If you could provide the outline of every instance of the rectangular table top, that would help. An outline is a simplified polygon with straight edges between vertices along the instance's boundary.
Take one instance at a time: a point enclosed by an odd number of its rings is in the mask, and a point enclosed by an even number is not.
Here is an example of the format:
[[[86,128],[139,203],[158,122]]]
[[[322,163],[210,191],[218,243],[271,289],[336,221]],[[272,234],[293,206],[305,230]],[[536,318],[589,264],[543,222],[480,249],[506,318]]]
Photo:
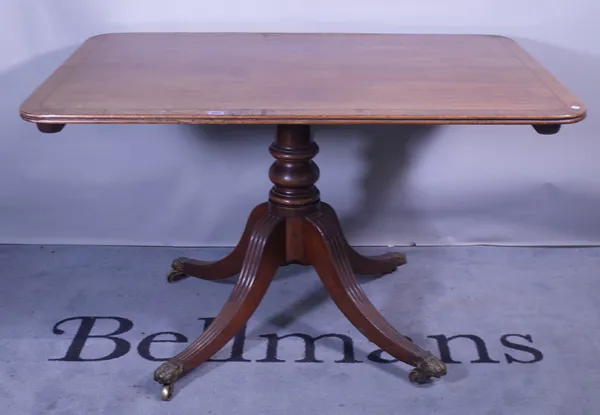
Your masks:
[[[409,123],[444,124],[458,123],[533,124],[557,124],[577,122],[586,117],[585,106],[514,41],[506,37],[486,35],[238,33],[134,33],[101,34],[89,39],[22,104],[21,115],[25,120],[40,123]]]

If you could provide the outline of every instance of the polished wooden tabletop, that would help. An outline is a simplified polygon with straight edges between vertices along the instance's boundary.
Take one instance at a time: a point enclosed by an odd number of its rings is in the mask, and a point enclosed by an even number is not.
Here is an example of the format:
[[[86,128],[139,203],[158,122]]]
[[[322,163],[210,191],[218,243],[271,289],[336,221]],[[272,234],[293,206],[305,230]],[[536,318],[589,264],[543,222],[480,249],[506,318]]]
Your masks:
[[[481,123],[510,124],[557,124],[577,122],[585,118],[586,108],[557,79],[513,40],[505,37],[482,35],[334,34],[194,33],[116,33],[91,37],[22,104],[21,115],[25,120],[40,123],[386,123],[462,124]]]

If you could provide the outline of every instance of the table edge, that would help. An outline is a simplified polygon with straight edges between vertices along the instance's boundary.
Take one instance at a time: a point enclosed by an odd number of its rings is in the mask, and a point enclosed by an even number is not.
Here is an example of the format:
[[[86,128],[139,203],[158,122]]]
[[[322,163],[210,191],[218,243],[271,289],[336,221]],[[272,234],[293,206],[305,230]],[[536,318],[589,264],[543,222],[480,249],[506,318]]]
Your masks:
[[[312,124],[436,124],[440,125],[451,124],[496,124],[500,125],[571,124],[583,121],[587,116],[587,111],[584,107],[583,111],[570,115],[547,117],[524,117],[520,116],[508,117],[481,117],[439,116],[435,117],[421,116],[401,116],[397,117],[383,116],[304,116],[300,117],[280,116],[153,116],[116,116],[112,115],[100,116],[68,116],[34,115],[21,110],[20,115],[23,120],[38,124],[287,124],[291,123]]]

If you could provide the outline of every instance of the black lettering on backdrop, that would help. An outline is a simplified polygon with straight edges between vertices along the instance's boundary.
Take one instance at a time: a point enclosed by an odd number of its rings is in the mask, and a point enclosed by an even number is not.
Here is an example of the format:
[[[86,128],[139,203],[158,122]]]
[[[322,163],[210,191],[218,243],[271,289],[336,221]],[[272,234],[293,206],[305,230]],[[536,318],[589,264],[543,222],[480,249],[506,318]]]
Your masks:
[[[381,354],[385,353],[382,349],[378,349],[368,354],[367,358],[370,360],[377,363],[394,363],[399,361],[400,360],[394,358],[390,359],[383,358]],[[407,339],[412,342],[414,341],[410,338],[411,337],[406,336],[403,336]]]
[[[130,351],[131,345],[127,340],[116,336],[123,334],[129,331],[133,328],[133,321],[119,317],[91,317],[73,317],[62,320],[55,324],[53,331],[54,334],[61,335],[66,333],[58,327],[69,321],[80,320],[81,322],[77,331],[64,357],[56,359],[48,359],[51,361],[69,361],[73,362],[77,361],[81,362],[86,361],[102,361],[115,359],[124,356]],[[109,354],[105,356],[96,358],[84,359],[80,356],[86,342],[89,338],[102,338],[110,340],[114,343],[114,350]],[[101,319],[118,321],[119,325],[117,329],[111,333],[105,334],[91,334],[93,328],[96,321]]]
[[[251,362],[251,360],[245,359],[243,356],[245,343],[246,333],[246,325],[244,325],[242,329],[237,333],[235,337],[232,345],[231,356],[226,359],[219,359],[211,358],[206,361],[210,362]],[[204,331],[206,331],[210,325],[211,325],[215,318],[198,318],[204,321]]]
[[[470,361],[473,363],[500,363],[499,361],[493,360],[490,357],[484,340],[475,335],[464,334],[466,335],[457,335],[450,337],[443,335],[428,336],[429,338],[433,338],[437,341],[440,354],[440,359],[447,364],[455,364],[462,363],[453,360],[450,353],[449,342],[452,340],[459,338],[464,338],[472,340],[475,344],[478,355],[478,359]]]
[[[259,336],[267,339],[267,350],[265,359],[257,360],[257,362],[266,362],[270,363],[281,362],[285,361],[278,359],[277,353],[280,340],[291,337],[295,337],[303,339],[305,345],[304,358],[294,361],[300,363],[323,363],[323,360],[317,360],[315,350],[315,342],[320,339],[327,338],[338,338],[342,340],[343,344],[343,359],[334,361],[337,363],[363,363],[355,359],[353,340],[348,336],[340,334],[326,334],[315,337],[302,333],[294,333],[282,336],[273,333]]]
[[[539,350],[529,346],[514,343],[508,340],[508,337],[519,337],[533,343],[532,337],[529,335],[507,334],[502,336],[500,340],[503,345],[509,348],[530,353],[534,356],[533,360],[524,361],[515,358],[508,354],[505,354],[506,359],[509,364],[514,362],[523,363],[535,363],[541,361],[543,358],[543,354]]]
[[[394,363],[399,361],[400,360],[394,358],[390,359],[383,358],[381,354],[385,353],[382,349],[378,349],[368,354],[367,358],[372,361],[378,363]]]
[[[137,350],[139,355],[143,358],[152,361],[167,361],[171,356],[164,358],[157,358],[151,355],[150,348],[152,343],[185,343],[189,340],[186,337],[179,333],[173,332],[160,332],[148,336],[141,341],[138,346]],[[175,339],[155,339],[162,335],[172,335]]]
[[[133,327],[133,321],[120,317],[79,316],[63,319],[54,325],[53,334],[62,335],[66,332],[60,327],[71,321],[78,321],[79,325],[65,355],[60,358],[50,358],[51,361],[87,362],[113,360],[123,356],[130,352],[132,346],[130,342],[120,336],[130,331]],[[294,333],[282,336],[272,333],[258,336],[267,339],[265,358],[255,362],[270,363],[285,362],[277,356],[282,340],[292,336],[304,342],[303,358],[294,361],[300,363],[321,363],[325,361],[317,359],[316,344],[317,340],[325,340],[319,343],[338,350],[341,345],[343,356],[335,363],[363,363],[356,359],[353,339],[346,335],[331,333],[315,336],[302,333]],[[501,363],[491,358],[484,340],[476,335],[462,334],[453,336],[437,335],[428,337],[436,340],[441,360],[448,364],[452,363],[457,364],[463,363],[452,359],[450,344],[452,340],[462,338],[470,340],[475,346],[477,357],[469,363]],[[535,363],[543,360],[543,352],[532,346],[515,342],[515,338],[523,339],[532,345],[533,341],[531,335],[505,334],[500,337],[501,344],[508,349],[527,353],[532,356],[527,360],[522,360],[507,353],[504,354],[507,363]],[[157,357],[151,354],[152,343],[185,343],[189,341],[183,334],[167,331],[152,334],[142,339],[137,347],[137,352],[142,358],[152,361],[164,361],[173,356]],[[230,356],[225,359],[208,359],[214,362],[252,362],[244,357],[244,351],[246,336],[246,325],[234,337]],[[89,339],[104,339],[113,350],[104,356],[82,357],[82,353]],[[113,332],[101,334],[93,333],[99,320],[112,320],[119,324]],[[367,359],[377,363],[396,363],[398,359],[383,356],[384,352],[381,348],[367,354]],[[216,318],[198,318],[204,322],[204,331],[208,330]],[[338,340],[327,341],[334,338]]]

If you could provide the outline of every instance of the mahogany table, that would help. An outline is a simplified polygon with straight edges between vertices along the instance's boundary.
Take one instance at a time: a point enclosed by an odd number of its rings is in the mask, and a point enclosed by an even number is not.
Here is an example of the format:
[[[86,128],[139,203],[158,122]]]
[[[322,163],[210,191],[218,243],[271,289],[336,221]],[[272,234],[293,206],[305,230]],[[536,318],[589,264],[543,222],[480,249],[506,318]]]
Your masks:
[[[21,105],[21,118],[36,124],[41,132],[60,132],[65,124],[97,123],[276,124],[276,136],[269,150],[275,159],[268,173],[273,186],[266,201],[252,210],[239,243],[227,257],[211,263],[189,258],[175,258],[167,280],[172,283],[188,276],[216,281],[239,274],[231,296],[210,327],[187,348],[156,369],[154,379],[163,385],[162,399],[170,400],[175,381],[208,359],[228,343],[252,316],[279,267],[293,263],[313,266],[331,297],[347,318],[371,341],[394,357],[413,367],[409,380],[420,383],[446,375],[447,369],[442,361],[395,330],[373,306],[355,280],[355,274],[378,275],[389,273],[405,262],[404,254],[392,253],[365,258],[348,245],[333,207],[321,201],[316,184],[320,170],[312,160],[320,149],[312,137],[310,126],[317,124],[509,124],[532,125],[539,134],[557,133],[561,125],[585,119],[585,106],[515,42],[505,37],[482,35],[306,34],[220,33],[127,33],[99,35],[89,39]]]

